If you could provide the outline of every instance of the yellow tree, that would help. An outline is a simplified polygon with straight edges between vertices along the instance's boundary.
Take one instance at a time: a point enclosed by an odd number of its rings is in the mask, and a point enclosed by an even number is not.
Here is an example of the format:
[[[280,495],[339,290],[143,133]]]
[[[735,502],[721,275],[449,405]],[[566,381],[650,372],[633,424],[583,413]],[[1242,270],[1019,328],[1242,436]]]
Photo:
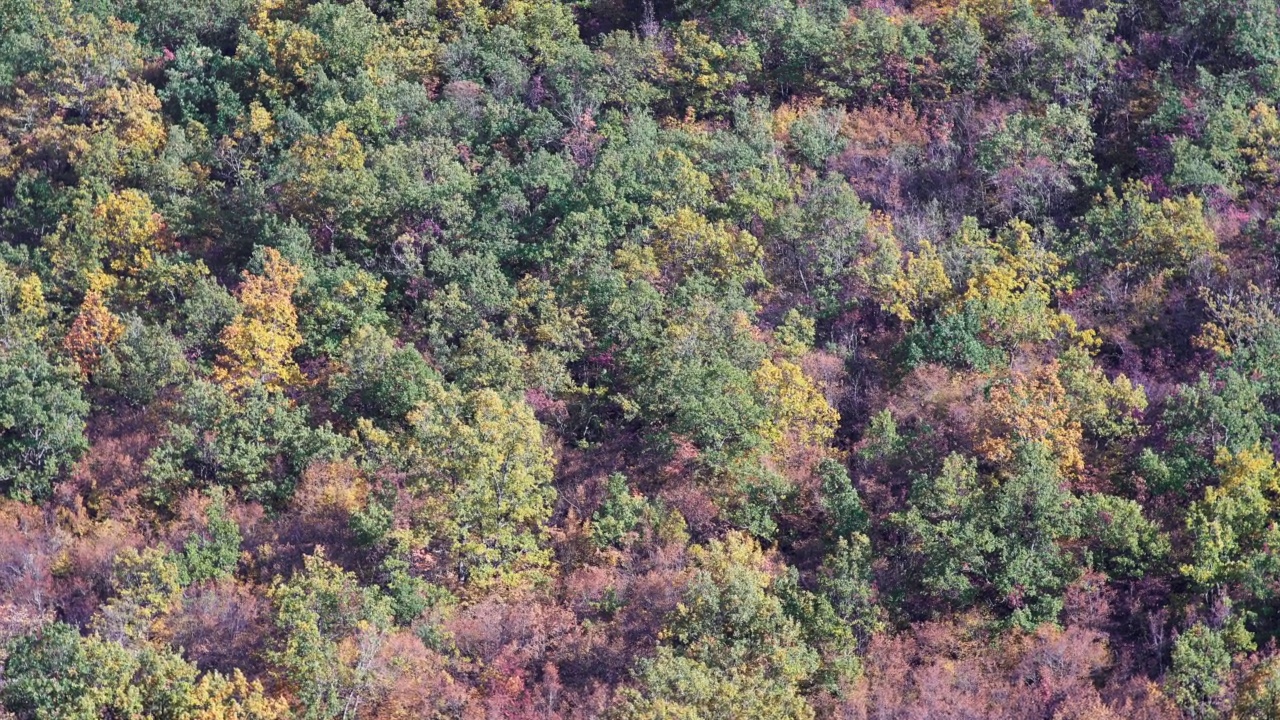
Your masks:
[[[138,297],[155,289],[157,256],[171,248],[171,238],[163,219],[146,193],[133,189],[124,189],[108,195],[95,204],[78,203],[72,213],[64,217],[57,230],[45,242],[60,279],[76,288],[121,291]]]
[[[532,409],[522,401],[508,401],[489,389],[465,393],[431,382],[430,398],[408,416],[412,429],[410,451],[415,456],[414,465],[428,473],[422,490],[424,503],[422,524],[436,543],[458,583],[480,591],[502,586],[517,587],[542,580],[553,556],[544,545],[546,523],[554,507],[556,493],[553,484],[554,458]]]
[[[329,133],[304,136],[286,152],[283,162],[285,181],[280,187],[281,206],[290,214],[326,237],[338,234],[363,236],[361,217],[377,200],[377,181],[366,167],[366,151],[356,134],[343,122],[339,122]]]
[[[903,271],[894,277],[889,285],[887,297],[882,303],[883,308],[905,322],[916,320],[914,314],[922,309],[938,304],[952,290],[952,283],[946,272],[941,258],[935,247],[928,240],[921,240],[918,251],[906,253]]]
[[[693,272],[701,272],[718,280],[753,279],[763,276],[759,263],[761,252],[758,242],[750,233],[736,229],[722,222],[712,222],[690,208],[680,208],[672,214],[657,218],[651,237],[655,257],[671,279],[677,281]]]
[[[145,53],[134,39],[135,26],[111,17],[104,19],[92,13],[78,14],[72,1],[58,0],[42,4],[36,40],[46,47],[50,62],[37,64],[38,69],[13,81],[9,100],[0,105],[0,183],[26,173],[46,173],[59,177],[66,170],[118,178],[132,164],[152,158],[163,145],[167,136],[154,87],[142,78]]]
[[[1193,542],[1190,562],[1181,567],[1183,574],[1202,586],[1208,587],[1232,581],[1240,581],[1257,586],[1272,581],[1269,558],[1278,535],[1273,513],[1280,490],[1280,472],[1270,449],[1260,446],[1233,452],[1225,448],[1218,448],[1215,462],[1220,474],[1220,485],[1206,488],[1204,498],[1192,505],[1187,515],[1187,528]]]
[[[754,373],[754,383],[769,410],[770,416],[760,429],[760,435],[777,448],[789,441],[799,448],[826,445],[833,437],[840,416],[828,403],[822,394],[805,375],[799,366],[785,359],[773,360],[766,359]]]
[[[168,246],[164,221],[146,194],[133,189],[125,189],[109,196],[94,208],[95,232],[102,238],[105,248],[108,269],[114,273],[128,277],[137,277],[144,273],[154,264],[156,252],[165,250]]]
[[[302,277],[302,270],[286,260],[272,247],[264,251],[263,274],[255,275],[246,271],[238,293],[243,312],[222,332],[221,340],[225,351],[218,358],[214,377],[217,382],[233,389],[240,389],[259,381],[273,389],[300,382],[301,374],[292,357],[292,352],[303,342],[297,327],[298,320],[292,297]]]

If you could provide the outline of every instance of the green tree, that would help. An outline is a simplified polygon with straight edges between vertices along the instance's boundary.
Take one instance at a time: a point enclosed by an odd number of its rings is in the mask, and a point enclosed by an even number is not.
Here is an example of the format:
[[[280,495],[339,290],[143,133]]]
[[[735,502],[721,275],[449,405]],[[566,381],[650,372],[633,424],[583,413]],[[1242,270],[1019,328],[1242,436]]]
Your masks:
[[[496,585],[517,585],[539,578],[550,562],[550,553],[543,543],[545,522],[550,516],[554,499],[552,454],[545,442],[542,428],[526,403],[507,401],[491,390],[461,391],[434,383],[427,400],[409,414],[410,434],[409,458],[414,459],[422,483],[416,490],[430,500],[427,511],[421,520],[424,531],[448,558],[443,568],[457,582],[480,591]]]
[[[715,541],[690,551],[694,573],[681,604],[668,623],[669,642],[660,647],[656,658],[640,662],[637,672],[638,688],[624,690],[614,714],[621,718],[689,717],[694,718],[813,718],[813,711],[801,694],[801,687],[819,667],[819,655],[805,644],[802,626],[788,615],[775,587],[776,581],[764,568],[764,557],[756,543],[742,534],[732,533],[723,542]]]
[[[1185,632],[1175,641],[1171,659],[1171,666],[1164,683],[1175,703],[1191,717],[1198,720],[1221,717],[1219,706],[1223,700],[1227,689],[1227,676],[1231,668],[1232,658],[1227,639],[1222,632],[1216,631],[1202,624],[1197,624]]]
[[[209,504],[204,513],[206,526],[203,533],[193,533],[184,543],[179,565],[181,584],[185,586],[207,580],[228,577],[233,574],[240,559],[240,549],[242,538],[238,524],[228,515],[227,492],[223,487],[214,487],[209,490]]]
[[[21,275],[0,260],[0,484],[10,496],[29,500],[45,498],[51,491],[53,481],[88,449],[84,425],[90,407],[81,395],[79,370],[46,348],[44,323],[49,313],[38,278],[33,275]]]
[[[186,490],[222,484],[236,489],[248,500],[279,504],[290,497],[304,469],[313,461],[334,459],[349,447],[349,440],[335,434],[326,426],[314,427],[308,420],[307,412],[280,393],[254,383],[235,394],[218,384],[198,379],[187,387],[177,408],[177,419],[169,425],[167,435],[151,454],[144,468],[150,482],[146,494],[151,501],[168,507]]]
[[[267,594],[273,606],[276,637],[268,656],[297,698],[301,718],[312,720],[346,717],[370,697],[373,687],[370,662],[384,640],[392,618],[391,606],[377,590],[361,586],[353,574],[344,571],[318,553],[304,557],[304,568],[286,582],[278,578]]]

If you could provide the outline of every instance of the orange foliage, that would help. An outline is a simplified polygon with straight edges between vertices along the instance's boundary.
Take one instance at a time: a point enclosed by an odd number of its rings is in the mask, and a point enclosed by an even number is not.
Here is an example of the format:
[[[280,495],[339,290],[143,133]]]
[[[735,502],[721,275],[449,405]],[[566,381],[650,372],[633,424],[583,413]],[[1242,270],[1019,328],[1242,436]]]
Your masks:
[[[107,308],[99,291],[94,290],[87,293],[77,316],[63,341],[63,347],[77,364],[83,375],[87,377],[94,371],[104,355],[120,338],[124,331],[123,323]]]
[[[1060,380],[1057,360],[1028,372],[1015,372],[1010,381],[995,385],[989,392],[989,404],[991,423],[982,428],[977,450],[993,462],[1004,464],[1012,460],[1019,444],[1037,442],[1046,443],[1058,461],[1060,470],[1067,476],[1075,476],[1084,469],[1084,461],[1080,446],[1083,438],[1083,428],[1070,412],[1070,399]]]

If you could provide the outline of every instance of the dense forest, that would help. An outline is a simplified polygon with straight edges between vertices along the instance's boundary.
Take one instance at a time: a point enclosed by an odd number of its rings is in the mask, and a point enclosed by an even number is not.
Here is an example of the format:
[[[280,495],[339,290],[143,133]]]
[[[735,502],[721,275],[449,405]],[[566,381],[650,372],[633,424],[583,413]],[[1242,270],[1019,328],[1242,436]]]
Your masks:
[[[18,720],[769,719],[1257,719],[1280,716],[1280,1],[1248,0],[0,0],[0,715]]]

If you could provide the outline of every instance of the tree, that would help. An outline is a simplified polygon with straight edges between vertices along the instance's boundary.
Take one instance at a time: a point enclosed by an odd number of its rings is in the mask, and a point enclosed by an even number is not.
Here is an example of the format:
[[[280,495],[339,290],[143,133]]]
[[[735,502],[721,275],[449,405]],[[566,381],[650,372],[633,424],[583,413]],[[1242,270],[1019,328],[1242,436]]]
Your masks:
[[[221,337],[224,352],[218,358],[214,379],[229,388],[238,391],[259,382],[270,391],[301,382],[302,376],[291,354],[303,341],[297,329],[298,321],[292,297],[302,277],[301,271],[283,258],[275,248],[265,248],[262,253],[263,265],[262,275],[243,272],[243,281],[237,293],[242,309],[241,314],[223,330]]]
[[[680,208],[674,214],[660,217],[655,220],[651,240],[656,259],[670,282],[679,282],[687,273],[700,272],[722,282],[742,282],[760,277],[758,243],[750,233],[729,227],[724,223],[712,223],[689,208]]]
[[[740,533],[730,533],[723,542],[715,541],[691,551],[693,574],[682,603],[670,619],[667,634],[670,643],[660,647],[656,658],[641,662],[636,675],[641,687],[625,691],[615,711],[620,718],[700,717],[711,718],[759,717],[766,718],[813,718],[813,711],[800,694],[800,686],[818,669],[818,655],[804,643],[801,626],[789,616],[775,590],[775,579],[764,570],[765,558],[756,543]]]
[[[179,582],[184,586],[209,580],[228,577],[233,574],[239,562],[242,538],[240,529],[234,519],[228,517],[227,493],[221,486],[209,490],[209,504],[205,511],[205,533],[193,533],[186,541],[183,547],[179,564]]]
[[[1223,634],[1215,631],[1202,624],[1196,624],[1180,636],[1174,645],[1171,660],[1172,665],[1165,682],[1174,701],[1194,719],[1209,719],[1221,717],[1217,706],[1223,700],[1226,690],[1227,674],[1231,667],[1231,654]]]
[[[1032,441],[1016,447],[1012,464],[998,484],[988,488],[978,477],[976,463],[954,454],[945,459],[941,473],[915,481],[907,512],[894,515],[894,522],[905,530],[908,541],[905,549],[918,571],[909,574],[924,598],[956,607],[966,607],[983,598],[1008,612],[1011,624],[1027,629],[1055,618],[1062,607],[1062,594],[1079,570],[1078,561],[1069,550],[1069,544],[1080,536],[1075,498],[1063,485],[1059,465],[1047,443]]]
[[[355,577],[329,561],[319,552],[305,557],[303,570],[287,581],[277,578],[268,594],[273,606],[276,637],[269,655],[288,687],[294,692],[301,718],[309,720],[349,717],[363,704],[373,699],[375,678],[371,673],[370,664],[383,641],[392,619],[388,602],[376,590],[361,586]]]
[[[785,439],[802,447],[826,445],[833,438],[839,415],[828,403],[825,398],[804,374],[800,367],[787,360],[780,359],[775,362],[766,358],[754,374],[755,385],[770,416],[759,431],[760,435],[773,444],[780,445]]]
[[[136,315],[127,315],[121,318],[122,332],[120,338],[98,364],[94,382],[111,390],[135,405],[148,405],[163,391],[190,377],[192,371],[181,343],[167,327],[149,324]]]
[[[1102,569],[1114,577],[1140,577],[1159,570],[1172,551],[1170,541],[1157,525],[1143,515],[1142,506],[1133,500],[1104,494],[1090,494],[1081,498],[1081,537],[1089,542],[1094,551],[1093,567]]]
[[[1215,461],[1220,480],[1218,486],[1206,488],[1204,498],[1191,506],[1187,513],[1187,528],[1193,542],[1191,562],[1182,565],[1182,572],[1202,587],[1213,588],[1227,583],[1242,584],[1258,597],[1265,598],[1272,596],[1270,585],[1280,571],[1268,550],[1280,537],[1274,517],[1274,499],[1280,492],[1280,477],[1272,452],[1259,446],[1233,452],[1225,448],[1219,449]]]
[[[360,326],[344,341],[338,352],[339,368],[330,381],[334,397],[334,405],[350,418],[363,417],[377,422],[384,427],[395,427],[403,424],[412,411],[431,397],[431,392],[440,378],[420,352],[409,346],[399,346],[386,332],[371,326]]]
[[[56,621],[9,643],[0,698],[5,708],[21,720],[91,720],[104,717],[141,717],[169,720],[232,718],[240,720],[282,720],[289,716],[286,702],[267,696],[260,682],[250,682],[238,670],[229,678],[213,671],[200,676],[197,669],[170,650],[145,647],[134,651],[95,635],[82,637],[74,627]]]
[[[303,136],[288,152],[283,167],[284,180],[280,187],[281,197],[287,212],[307,227],[324,237],[364,241],[367,235],[362,221],[371,211],[377,197],[377,182],[366,167],[366,153],[360,141],[345,122],[338,122],[329,133]],[[294,66],[301,72],[311,61],[300,57]],[[305,37],[306,29],[291,37]]]
[[[1151,186],[1137,181],[1126,184],[1119,195],[1109,186],[1084,218],[1084,227],[1087,237],[1082,244],[1091,250],[1090,262],[1112,267],[1129,277],[1144,277],[1166,269],[1182,277],[1194,271],[1207,272],[1220,265],[1222,260],[1217,237],[1205,218],[1203,201],[1195,195],[1161,199],[1158,203],[1150,200]]]
[[[245,499],[279,505],[290,497],[305,468],[315,460],[333,460],[350,447],[349,439],[334,434],[327,425],[313,426],[306,411],[281,394],[258,384],[249,385],[237,394],[207,380],[195,380],[185,390],[177,406],[177,419],[169,425],[167,434],[151,454],[143,468],[150,482],[144,494],[154,503],[168,508],[186,491],[219,484],[237,489]]]
[[[550,552],[543,547],[544,525],[551,512],[554,499],[552,454],[544,439],[543,431],[527,403],[507,401],[491,390],[461,391],[433,383],[427,400],[409,414],[410,442],[408,458],[415,458],[422,485],[415,489],[429,499],[428,512],[421,519],[422,529],[443,556],[442,568],[458,583],[479,592],[495,586],[518,586],[539,578],[551,560]]]
[[[1097,169],[1092,156],[1094,138],[1087,114],[1077,107],[1050,104],[1040,113],[1014,113],[993,128],[979,146],[977,159],[994,197],[992,205],[1004,216],[1032,219],[1056,210],[1068,196],[1092,183]]]
[[[30,500],[43,498],[50,493],[53,481],[88,448],[84,421],[90,406],[81,396],[79,369],[49,352],[43,344],[43,323],[49,312],[38,277],[31,275],[21,276],[5,263],[0,262],[0,483],[11,496]]]
[[[105,305],[100,291],[92,290],[86,294],[79,312],[63,341],[63,348],[79,367],[82,375],[88,377],[96,370],[103,357],[109,353],[124,333],[124,325]]]

